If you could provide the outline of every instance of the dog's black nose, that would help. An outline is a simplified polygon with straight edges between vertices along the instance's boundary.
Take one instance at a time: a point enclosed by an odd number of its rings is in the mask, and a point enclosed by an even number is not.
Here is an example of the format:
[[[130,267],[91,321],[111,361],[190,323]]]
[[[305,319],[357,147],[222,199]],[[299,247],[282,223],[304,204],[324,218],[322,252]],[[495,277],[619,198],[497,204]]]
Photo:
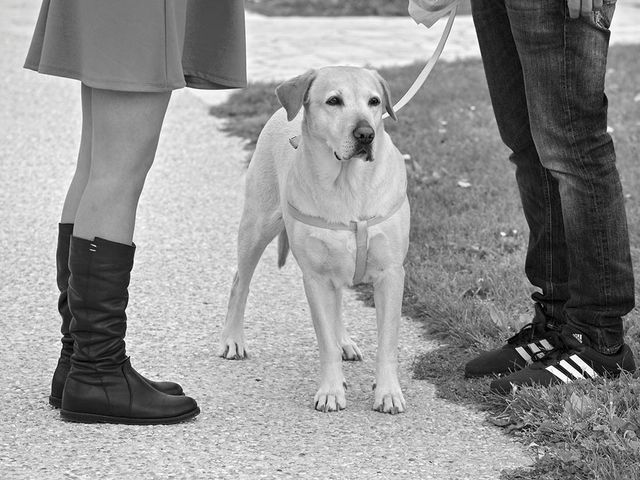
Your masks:
[[[374,130],[368,122],[364,120],[362,120],[357,123],[355,128],[353,132],[354,137],[359,143],[368,145],[372,142],[375,136]]]

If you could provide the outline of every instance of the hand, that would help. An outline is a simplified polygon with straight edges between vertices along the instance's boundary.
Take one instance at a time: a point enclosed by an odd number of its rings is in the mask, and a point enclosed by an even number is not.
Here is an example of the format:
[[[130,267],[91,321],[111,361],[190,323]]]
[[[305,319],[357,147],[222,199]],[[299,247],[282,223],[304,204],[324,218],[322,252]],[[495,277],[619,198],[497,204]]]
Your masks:
[[[567,5],[569,10],[569,14],[570,18],[574,19],[580,16],[587,16],[591,15],[592,11],[601,9],[603,4],[603,0],[567,0]]]

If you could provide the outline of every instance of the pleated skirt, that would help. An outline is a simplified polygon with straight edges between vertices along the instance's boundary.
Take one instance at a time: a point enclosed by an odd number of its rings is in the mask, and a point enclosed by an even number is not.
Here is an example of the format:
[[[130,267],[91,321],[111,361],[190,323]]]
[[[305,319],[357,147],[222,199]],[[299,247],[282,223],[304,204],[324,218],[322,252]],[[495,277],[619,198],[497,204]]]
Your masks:
[[[246,85],[244,0],[43,0],[29,51],[24,67],[41,73],[77,79],[91,87],[110,90],[148,92],[168,91],[186,86],[205,89],[239,88]]]

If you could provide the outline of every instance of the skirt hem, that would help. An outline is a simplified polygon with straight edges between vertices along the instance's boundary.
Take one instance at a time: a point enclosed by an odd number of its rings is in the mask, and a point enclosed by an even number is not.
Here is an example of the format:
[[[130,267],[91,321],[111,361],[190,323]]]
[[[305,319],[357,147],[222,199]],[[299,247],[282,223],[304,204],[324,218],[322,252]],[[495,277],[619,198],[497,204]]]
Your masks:
[[[232,79],[194,72],[184,72],[185,77],[192,77],[199,80],[199,82],[191,81],[187,78],[181,82],[158,84],[134,82],[129,82],[116,79],[102,79],[98,80],[90,78],[74,70],[69,70],[53,66],[38,64],[25,63],[24,68],[43,74],[73,79],[81,82],[89,87],[116,91],[139,92],[166,92],[186,87],[209,90],[230,89],[242,88],[246,86],[245,80]]]

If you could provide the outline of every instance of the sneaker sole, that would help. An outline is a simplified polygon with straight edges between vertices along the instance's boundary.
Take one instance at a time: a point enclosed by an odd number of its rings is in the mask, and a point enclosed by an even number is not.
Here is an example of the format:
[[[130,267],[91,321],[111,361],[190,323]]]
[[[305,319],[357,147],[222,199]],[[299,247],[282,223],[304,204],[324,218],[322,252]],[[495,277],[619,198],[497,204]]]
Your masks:
[[[197,416],[200,412],[199,406],[191,411],[178,416],[171,417],[151,418],[142,418],[120,417],[93,414],[68,411],[63,409],[60,412],[63,420],[76,423],[87,423],[91,424],[96,423],[126,424],[131,425],[153,425],[172,424],[179,423]]]
[[[516,371],[520,370],[525,367],[518,367],[513,369],[498,371],[499,370],[480,372],[464,372],[464,378],[470,379],[475,378],[481,378],[489,376],[500,375],[510,374]]]
[[[494,369],[496,370],[486,371],[488,370],[483,371],[473,372],[474,371],[468,372],[465,368],[464,377],[467,378],[480,378],[488,376],[503,375],[510,374],[523,369],[529,365],[527,364],[520,365],[514,362],[511,368],[504,369],[500,370]]]

